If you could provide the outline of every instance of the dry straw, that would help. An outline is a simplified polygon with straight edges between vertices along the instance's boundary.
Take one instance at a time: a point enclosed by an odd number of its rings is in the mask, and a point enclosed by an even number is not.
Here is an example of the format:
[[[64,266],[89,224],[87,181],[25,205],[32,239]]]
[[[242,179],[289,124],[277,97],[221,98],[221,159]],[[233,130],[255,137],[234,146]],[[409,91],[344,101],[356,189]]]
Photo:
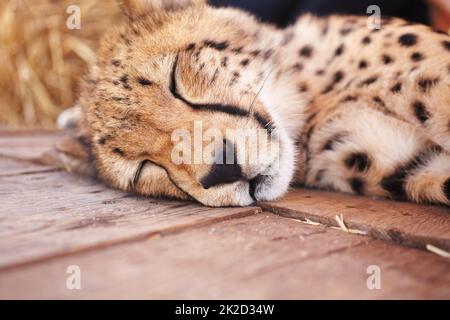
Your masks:
[[[430,244],[427,244],[426,247],[427,250],[435,254],[445,258],[450,258],[450,252],[448,252],[442,249]]]
[[[87,66],[94,61],[96,47],[100,36],[121,18],[116,0],[1,0],[0,5],[0,126],[19,127],[23,126],[34,127],[53,127],[57,116],[62,110],[73,105],[76,97],[79,79],[86,71]],[[81,16],[81,29],[70,30],[65,24],[70,14],[65,11],[72,5],[76,5],[80,8]]]
[[[356,229],[348,228],[345,223],[344,218],[342,214],[335,216],[335,219],[339,227],[332,227],[332,228],[341,230],[345,232],[350,233],[362,235],[367,235],[368,233],[364,231]]]

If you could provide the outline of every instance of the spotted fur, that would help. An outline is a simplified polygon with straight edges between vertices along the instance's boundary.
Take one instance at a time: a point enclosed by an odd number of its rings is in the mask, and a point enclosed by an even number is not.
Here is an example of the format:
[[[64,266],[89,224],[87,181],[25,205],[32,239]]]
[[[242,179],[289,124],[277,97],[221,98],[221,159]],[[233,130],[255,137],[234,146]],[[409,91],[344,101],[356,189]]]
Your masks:
[[[313,187],[372,196],[383,196],[395,199],[450,205],[450,41],[448,35],[434,32],[426,26],[406,23],[399,19],[384,19],[380,30],[368,30],[365,17],[345,16],[316,17],[308,15],[300,17],[295,24],[283,30],[259,22],[247,13],[231,8],[217,9],[195,0],[129,0],[122,2],[128,21],[106,35],[99,49],[97,61],[84,81],[80,101],[82,112],[77,111],[78,128],[90,141],[90,152],[99,175],[107,182],[115,187],[145,195],[193,199],[210,206],[248,205],[256,201],[274,200],[285,194],[291,182]],[[278,162],[280,166],[262,165],[174,164],[170,157],[174,146],[171,135],[177,128],[192,131],[193,121],[202,121],[204,128],[216,128],[222,132],[230,128],[263,128],[279,137],[280,154],[266,153],[268,164]]]

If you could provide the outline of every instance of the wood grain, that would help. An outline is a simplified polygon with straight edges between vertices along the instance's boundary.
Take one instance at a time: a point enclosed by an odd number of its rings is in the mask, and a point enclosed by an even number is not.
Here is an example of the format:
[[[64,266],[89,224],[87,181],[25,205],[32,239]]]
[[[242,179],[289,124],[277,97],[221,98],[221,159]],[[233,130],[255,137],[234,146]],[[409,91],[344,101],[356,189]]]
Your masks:
[[[194,203],[137,197],[108,187],[98,181],[68,174],[55,165],[40,166],[35,163],[44,163],[61,133],[42,131],[26,131],[14,132],[0,131],[0,272],[0,298],[131,298],[236,299],[365,298],[402,299],[407,298],[450,299],[450,261],[427,252],[396,245],[392,243],[423,249],[427,243],[450,251],[450,208],[425,206],[326,192],[296,189],[279,201],[248,208],[206,208]],[[71,291],[66,288],[66,267],[74,263],[82,268],[82,291]],[[366,286],[367,275],[366,270],[369,265],[378,265],[382,272],[382,290],[368,290]],[[348,228],[365,231],[370,236],[359,236],[326,227],[338,225],[334,217],[341,213]],[[324,225],[306,225],[298,221],[307,218]],[[261,207],[278,214],[262,213]]]
[[[59,168],[54,166],[48,165],[40,165],[32,162],[15,159],[7,158],[0,158],[0,177],[21,175],[25,175],[35,173],[52,172],[60,170]]]
[[[380,199],[374,199],[330,192],[302,189],[294,190],[277,202],[260,204],[263,209],[291,218],[302,219],[306,218],[330,226],[338,226],[334,216],[342,214],[347,227],[367,232],[370,236],[408,246],[425,249],[426,244],[431,244],[448,251],[450,250],[450,208],[446,207],[419,205],[411,203],[399,202]]]
[[[257,207],[239,208],[206,208],[194,203],[160,200],[138,197],[108,188],[100,182],[70,175],[59,171],[0,177],[0,200],[2,204],[0,208],[0,269],[8,268],[82,250],[86,250],[122,242],[145,238],[158,233],[172,232],[194,226],[252,214],[259,211]]]
[[[53,149],[56,142],[62,135],[62,133],[55,131],[28,131],[0,131],[0,157],[26,160],[33,161],[42,158],[45,153]]]
[[[338,298],[355,299],[415,299],[450,299],[450,284],[449,261],[429,253],[320,226],[307,225],[268,213],[230,220],[199,228],[187,230],[178,234],[165,235],[94,251],[81,253],[0,273],[0,298],[113,299],[276,299],[334,299]],[[66,270],[69,265],[78,265],[81,269],[81,290],[67,290],[66,285]],[[381,290],[369,290],[366,284],[368,276],[367,269],[370,265],[379,266],[381,273]]]

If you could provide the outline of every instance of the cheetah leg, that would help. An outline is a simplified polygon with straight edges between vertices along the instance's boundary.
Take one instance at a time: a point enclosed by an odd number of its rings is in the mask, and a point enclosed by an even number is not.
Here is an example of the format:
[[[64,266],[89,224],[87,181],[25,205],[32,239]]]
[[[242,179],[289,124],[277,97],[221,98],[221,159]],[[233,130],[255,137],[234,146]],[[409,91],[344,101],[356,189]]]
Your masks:
[[[450,205],[450,153],[430,140],[423,131],[412,125],[368,108],[363,105],[348,106],[333,114],[328,118],[318,123],[309,143],[309,160],[307,164],[305,185],[315,187],[371,196],[383,196],[401,200],[407,200],[424,203],[436,203]]]
[[[395,172],[390,176],[385,177],[381,182],[384,189],[389,191],[392,196],[397,199],[407,199],[421,203],[437,203],[450,205],[450,154],[443,152],[439,149],[435,150],[431,149],[431,153],[427,154],[422,154],[422,158],[419,157],[412,162],[405,164],[403,168]]]

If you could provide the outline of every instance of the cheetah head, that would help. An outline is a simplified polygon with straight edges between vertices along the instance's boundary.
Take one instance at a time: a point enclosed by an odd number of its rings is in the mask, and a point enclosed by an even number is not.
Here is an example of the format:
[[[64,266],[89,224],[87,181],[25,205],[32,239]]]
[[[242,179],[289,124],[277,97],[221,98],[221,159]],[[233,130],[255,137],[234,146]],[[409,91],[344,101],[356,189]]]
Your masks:
[[[107,34],[101,44],[96,62],[84,82],[80,99],[82,110],[82,125],[87,133],[96,168],[101,177],[115,187],[145,195],[171,197],[179,199],[194,199],[207,206],[245,206],[257,201],[273,200],[281,196],[287,191],[294,172],[294,148],[293,141],[268,97],[270,89],[264,85],[271,73],[270,51],[261,46],[264,31],[277,32],[274,28],[260,24],[252,17],[238,10],[212,8],[201,1],[189,0],[129,0],[122,3],[128,22]]]

